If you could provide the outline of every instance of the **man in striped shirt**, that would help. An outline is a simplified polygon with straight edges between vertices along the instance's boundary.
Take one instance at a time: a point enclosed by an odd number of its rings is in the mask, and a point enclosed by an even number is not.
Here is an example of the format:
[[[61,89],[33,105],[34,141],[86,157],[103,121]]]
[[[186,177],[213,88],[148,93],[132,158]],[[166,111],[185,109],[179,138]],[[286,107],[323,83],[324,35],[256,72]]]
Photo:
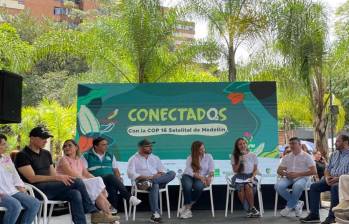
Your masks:
[[[337,137],[336,142],[336,151],[332,153],[329,162],[325,170],[324,177],[320,181],[315,183],[311,185],[309,196],[310,196],[310,212],[308,216],[299,220],[302,222],[307,223],[311,223],[320,222],[319,214],[320,196],[320,192],[331,191],[331,204],[328,216],[321,224],[326,224],[335,223],[335,217],[332,208],[336,206],[339,202],[338,187],[339,176],[349,173],[349,136],[342,134]]]

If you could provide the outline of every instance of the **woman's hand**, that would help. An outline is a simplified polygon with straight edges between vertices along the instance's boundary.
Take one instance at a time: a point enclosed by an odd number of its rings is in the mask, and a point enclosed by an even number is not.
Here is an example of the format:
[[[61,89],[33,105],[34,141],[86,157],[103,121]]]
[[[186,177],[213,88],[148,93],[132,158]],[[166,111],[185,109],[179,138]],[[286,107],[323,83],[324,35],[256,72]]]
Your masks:
[[[212,176],[207,176],[205,179],[205,183],[204,181],[205,186],[209,186],[211,184],[212,180]]]

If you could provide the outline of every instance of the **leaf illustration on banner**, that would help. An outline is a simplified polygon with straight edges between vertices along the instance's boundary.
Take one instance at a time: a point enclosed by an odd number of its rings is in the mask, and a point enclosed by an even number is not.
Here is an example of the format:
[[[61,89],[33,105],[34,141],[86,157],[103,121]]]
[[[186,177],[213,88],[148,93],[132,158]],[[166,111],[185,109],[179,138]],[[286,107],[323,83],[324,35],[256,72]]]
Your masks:
[[[109,132],[114,128],[115,124],[112,122],[110,123],[109,123],[105,125],[101,125],[101,133],[104,133]]]
[[[244,97],[244,94],[242,93],[230,93],[227,97],[231,102],[234,105],[239,103],[243,101]]]
[[[80,126],[80,130],[83,135],[87,135],[91,133],[96,133],[100,132],[100,124],[89,108],[82,104],[78,113],[78,119]]]
[[[261,143],[255,150],[255,152],[254,152],[257,156],[262,153],[264,149],[265,143]]]
[[[119,110],[117,109],[116,109],[106,118],[109,120],[110,120],[116,117],[117,115]]]

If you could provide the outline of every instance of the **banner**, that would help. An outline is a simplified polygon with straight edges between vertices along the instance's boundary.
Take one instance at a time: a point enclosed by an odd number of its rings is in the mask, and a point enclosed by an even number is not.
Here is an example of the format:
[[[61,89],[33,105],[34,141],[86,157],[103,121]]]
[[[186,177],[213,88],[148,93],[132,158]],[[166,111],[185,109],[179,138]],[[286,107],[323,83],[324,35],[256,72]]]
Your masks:
[[[86,151],[91,147],[93,138],[100,136],[105,137],[109,143],[109,149],[116,157],[119,162],[121,173],[126,176],[127,161],[137,150],[137,143],[142,139],[146,138],[156,142],[153,147],[153,153],[160,157],[166,167],[179,173],[185,169],[185,160],[190,153],[191,143],[196,140],[204,142],[206,151],[212,154],[215,161],[215,184],[226,184],[225,177],[232,173],[230,160],[235,140],[240,137],[245,138],[251,151],[257,155],[259,160],[259,169],[263,177],[263,183],[274,183],[276,179],[276,169],[279,163],[277,113],[276,86],[275,82],[235,82],[233,83],[167,83],[145,84],[79,84],[78,89],[78,109],[77,138],[81,150]]]

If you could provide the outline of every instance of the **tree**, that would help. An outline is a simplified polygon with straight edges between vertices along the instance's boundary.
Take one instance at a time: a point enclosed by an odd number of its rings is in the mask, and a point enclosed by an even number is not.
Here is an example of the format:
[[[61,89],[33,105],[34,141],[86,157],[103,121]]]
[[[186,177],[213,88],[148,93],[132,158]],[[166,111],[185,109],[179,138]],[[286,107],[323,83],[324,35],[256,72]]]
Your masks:
[[[265,2],[260,0],[190,0],[190,7],[192,11],[209,21],[210,38],[216,39],[219,48],[228,65],[229,81],[235,81],[237,76],[236,56],[236,52],[240,46],[248,41],[256,40],[258,36],[267,30],[268,21],[264,10]]]
[[[31,129],[39,125],[47,127],[51,133],[54,137],[51,140],[51,151],[54,158],[57,158],[62,155],[61,149],[62,145],[65,140],[70,139],[75,135],[76,119],[76,107],[70,106],[64,107],[60,105],[57,101],[49,100],[44,99],[37,107],[32,107],[30,106],[22,108],[22,119],[21,123],[17,124],[4,125],[0,128],[4,129],[9,138],[10,149],[20,149],[29,143],[29,133]]]
[[[32,61],[31,61],[33,50],[32,46],[27,43],[21,39],[14,27],[7,23],[2,23],[0,26],[0,69],[3,69],[18,73],[22,73],[30,68]]]
[[[276,12],[275,21],[276,35],[276,45],[288,63],[295,68],[295,75],[301,80],[307,91],[307,95],[310,99],[313,118],[314,133],[316,148],[321,151],[324,155],[327,155],[328,148],[326,132],[327,126],[327,121],[326,106],[330,97],[325,98],[326,89],[326,79],[323,68],[324,66],[326,50],[326,32],[327,34],[326,17],[323,8],[320,3],[315,3],[310,0],[279,0],[274,5]]]
[[[211,48],[204,42],[194,42],[183,45],[179,47],[175,45],[174,34],[181,18],[179,10],[175,8],[166,9],[160,6],[160,0],[122,0],[114,7],[108,7],[105,13],[97,17],[94,22],[82,24],[82,28],[86,34],[84,39],[85,49],[89,59],[104,65],[104,69],[108,67],[117,74],[120,82],[140,82],[138,83],[164,81],[182,67],[192,63],[195,58],[201,56],[203,52]]]

